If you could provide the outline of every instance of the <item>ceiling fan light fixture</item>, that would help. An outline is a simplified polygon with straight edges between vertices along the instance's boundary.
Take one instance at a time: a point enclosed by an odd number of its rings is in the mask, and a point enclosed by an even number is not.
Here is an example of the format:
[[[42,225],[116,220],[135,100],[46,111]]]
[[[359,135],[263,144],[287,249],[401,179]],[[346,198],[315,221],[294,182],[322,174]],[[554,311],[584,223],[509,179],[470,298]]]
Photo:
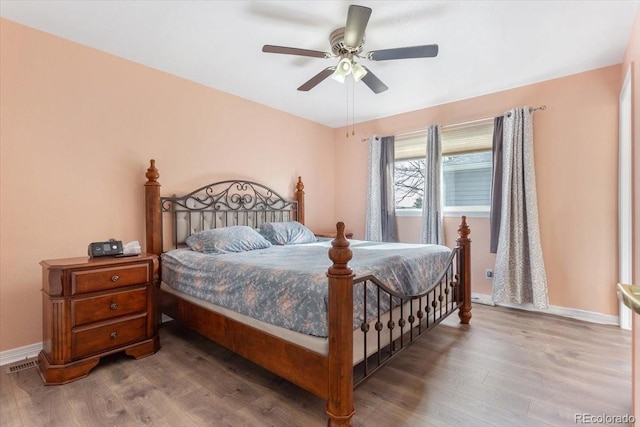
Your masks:
[[[351,60],[347,58],[343,58],[338,63],[334,72],[332,76],[333,79],[342,83],[344,83],[346,76],[352,72],[352,65]]]
[[[367,73],[367,71],[362,65],[355,63],[353,63],[352,68],[353,77],[356,82],[361,80]]]
[[[337,81],[340,83],[344,83],[345,81],[345,75],[344,75],[335,70],[331,77],[336,81]]]
[[[352,69],[352,64],[351,60],[347,58],[342,58],[338,64],[337,69],[339,69],[341,73],[343,73],[345,76],[351,73]]]

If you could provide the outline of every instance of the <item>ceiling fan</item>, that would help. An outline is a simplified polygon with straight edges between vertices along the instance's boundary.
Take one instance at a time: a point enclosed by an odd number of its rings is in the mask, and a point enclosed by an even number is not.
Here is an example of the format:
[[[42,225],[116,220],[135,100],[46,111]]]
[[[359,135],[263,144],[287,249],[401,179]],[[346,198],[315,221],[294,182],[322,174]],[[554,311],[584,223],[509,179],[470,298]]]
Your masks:
[[[386,91],[388,87],[366,67],[359,64],[355,59],[363,59],[375,61],[415,58],[425,58],[438,56],[438,44],[423,45],[372,51],[362,54],[365,40],[365,32],[372,10],[366,6],[350,5],[348,11],[346,25],[333,31],[329,37],[332,53],[290,47],[270,45],[263,45],[262,52],[322,58],[340,58],[337,65],[328,67],[321,71],[299,87],[298,91],[308,91],[330,76],[337,81],[344,82],[347,75],[352,74],[355,81],[362,81],[376,94]]]

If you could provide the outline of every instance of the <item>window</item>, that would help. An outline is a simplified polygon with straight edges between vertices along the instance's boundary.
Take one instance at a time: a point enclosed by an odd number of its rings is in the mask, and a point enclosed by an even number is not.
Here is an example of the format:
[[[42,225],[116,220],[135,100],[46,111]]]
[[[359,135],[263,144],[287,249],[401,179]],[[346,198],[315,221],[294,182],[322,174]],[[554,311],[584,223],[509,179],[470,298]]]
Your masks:
[[[458,210],[468,210],[479,211],[488,210],[490,203],[490,195],[492,175],[492,151],[482,151],[482,152],[443,156],[443,204],[449,211]]]
[[[491,152],[493,132],[493,119],[459,125],[449,126],[442,129],[443,173],[443,203],[445,213],[449,212],[482,213],[489,212],[492,171],[492,156]],[[397,215],[417,215],[422,207],[425,171],[425,160],[427,135],[426,131],[396,136],[395,144],[395,167],[394,176],[396,209]]]

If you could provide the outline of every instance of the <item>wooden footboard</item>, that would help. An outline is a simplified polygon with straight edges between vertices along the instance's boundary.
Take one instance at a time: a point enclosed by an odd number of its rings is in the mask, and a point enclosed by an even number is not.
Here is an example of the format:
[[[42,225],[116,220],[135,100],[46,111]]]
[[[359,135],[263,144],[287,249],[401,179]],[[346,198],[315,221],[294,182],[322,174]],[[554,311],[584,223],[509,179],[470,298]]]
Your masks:
[[[353,359],[354,333],[354,275],[348,264],[352,257],[352,253],[344,234],[345,226],[341,222],[337,224],[337,234],[329,251],[329,258],[333,264],[328,268],[328,354],[324,356],[282,339],[201,307],[184,299],[162,291],[158,292],[160,300],[156,305],[162,311],[191,329],[318,396],[327,401],[328,426],[350,426],[355,411],[353,401],[354,379]],[[458,309],[461,323],[468,323],[471,317],[470,266],[470,251],[469,228],[466,223],[466,218],[462,216],[462,223],[458,230],[459,237],[453,253],[453,265],[442,275],[438,290],[428,302],[433,310],[441,309],[439,315],[423,324],[426,331]],[[160,194],[159,174],[152,159],[146,174],[145,192],[146,232],[146,251],[158,255],[163,252],[162,200]],[[295,203],[298,209],[296,216],[299,222],[304,222],[304,187],[300,178],[296,184]],[[394,318],[386,321],[386,327],[392,330],[389,341],[384,346],[392,355],[396,354],[397,339],[404,343],[404,331],[398,336],[393,336]],[[418,322],[407,327],[407,332],[412,334],[417,330],[422,333],[422,313],[432,314],[427,309],[423,309],[416,310]],[[370,280],[375,286],[384,285],[376,282],[375,278],[362,278],[357,281]],[[368,353],[364,354],[365,371]]]

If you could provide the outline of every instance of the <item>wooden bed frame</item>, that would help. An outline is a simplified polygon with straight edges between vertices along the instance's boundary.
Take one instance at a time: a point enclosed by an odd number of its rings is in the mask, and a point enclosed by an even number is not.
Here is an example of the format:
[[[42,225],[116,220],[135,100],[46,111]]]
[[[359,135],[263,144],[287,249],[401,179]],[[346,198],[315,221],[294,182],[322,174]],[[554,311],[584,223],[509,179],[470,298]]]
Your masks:
[[[159,300],[157,305],[161,311],[189,328],[327,401],[328,426],[349,426],[355,412],[353,402],[354,379],[353,354],[353,297],[354,275],[348,264],[352,257],[349,242],[344,236],[345,226],[340,221],[337,225],[337,236],[332,242],[328,255],[333,264],[328,269],[328,356],[322,355],[214,312],[205,309],[169,293],[158,290]],[[455,274],[448,280],[461,323],[468,324],[471,317],[470,256],[469,228],[466,223],[466,218],[462,216],[462,222],[458,230],[455,265]],[[151,160],[146,174],[145,193],[146,227],[146,251],[160,256],[163,250],[162,200],[160,194],[159,173],[155,166],[155,160]],[[304,224],[304,186],[299,178],[296,188],[294,201],[297,205],[296,221]],[[439,319],[426,327],[436,326],[443,319]]]

